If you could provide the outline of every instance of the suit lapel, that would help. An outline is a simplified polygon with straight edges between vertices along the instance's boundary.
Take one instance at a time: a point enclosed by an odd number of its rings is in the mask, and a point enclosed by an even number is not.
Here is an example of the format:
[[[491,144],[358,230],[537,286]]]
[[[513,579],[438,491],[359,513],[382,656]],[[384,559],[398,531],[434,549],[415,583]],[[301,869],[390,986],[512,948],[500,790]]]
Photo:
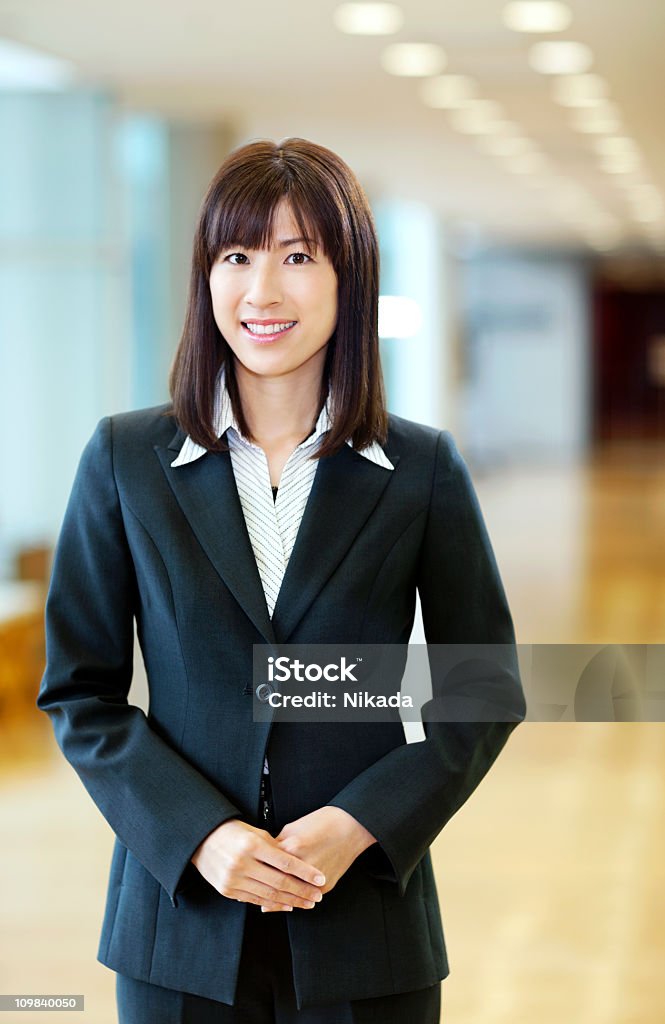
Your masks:
[[[296,626],[351,547],[356,537],[372,513],[393,472],[368,460],[345,444],[334,456],[320,459],[292,553],[282,583],[272,617],[273,630],[282,643],[287,643]],[[396,465],[398,456],[391,456],[391,461]]]
[[[268,643],[285,643],[317,595],[344,557],[375,507],[393,472],[373,463],[346,445],[335,455],[318,461],[314,479],[293,549],[278,596],[271,621],[238,494],[229,452],[208,453],[188,465],[175,468],[170,465],[185,439],[185,433],[179,428],[168,447],[154,446],[174,495],[205,553],[237,601]],[[394,466],[400,457],[390,454]]]
[[[276,641],[237,490],[229,452],[207,453],[189,464],[175,468],[170,465],[186,436],[180,428],[168,448],[154,446],[174,495],[204,551],[230,591],[266,641],[273,645]]]

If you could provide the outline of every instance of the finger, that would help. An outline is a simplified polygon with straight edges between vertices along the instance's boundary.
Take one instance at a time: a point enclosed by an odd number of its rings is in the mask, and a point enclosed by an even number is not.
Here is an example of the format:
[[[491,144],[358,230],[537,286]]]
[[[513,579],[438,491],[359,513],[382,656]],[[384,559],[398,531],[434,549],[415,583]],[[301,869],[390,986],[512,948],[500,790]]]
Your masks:
[[[308,884],[290,874],[286,874],[268,865],[257,862],[251,876],[253,880],[264,886],[268,886],[302,900],[319,902],[323,895],[320,887]]]
[[[304,909],[312,909],[322,898],[322,894],[317,891],[315,898],[303,897],[293,893],[281,884],[274,885],[264,884],[261,880],[252,878],[246,881],[251,882],[251,888],[260,898],[262,903],[266,904],[274,902],[288,904]]]
[[[286,904],[274,900],[266,903],[266,901],[255,893],[244,890],[236,889],[238,890],[232,890],[233,894],[229,898],[244,902],[250,903],[261,906],[261,909],[290,911],[294,908],[290,905]]]
[[[273,844],[274,840],[270,842],[266,841],[261,845],[260,856],[257,852],[257,858],[272,866],[283,873],[293,875],[312,885],[320,886],[326,883],[325,875],[316,867]]]

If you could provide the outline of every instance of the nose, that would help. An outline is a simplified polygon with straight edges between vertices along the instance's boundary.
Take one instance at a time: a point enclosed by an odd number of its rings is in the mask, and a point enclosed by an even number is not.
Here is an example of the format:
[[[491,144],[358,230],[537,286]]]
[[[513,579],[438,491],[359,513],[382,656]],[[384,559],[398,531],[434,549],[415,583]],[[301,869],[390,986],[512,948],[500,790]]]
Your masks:
[[[263,309],[282,302],[282,289],[278,273],[268,260],[262,262],[259,258],[249,272],[245,297],[246,305],[259,309]]]

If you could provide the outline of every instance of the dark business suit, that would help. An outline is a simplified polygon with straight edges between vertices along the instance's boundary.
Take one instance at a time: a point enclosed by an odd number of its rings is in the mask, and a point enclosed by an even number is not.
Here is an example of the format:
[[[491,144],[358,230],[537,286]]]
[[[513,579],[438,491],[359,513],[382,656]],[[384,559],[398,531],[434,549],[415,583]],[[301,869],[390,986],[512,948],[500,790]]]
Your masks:
[[[279,643],[406,644],[411,633],[418,587],[427,642],[514,644],[514,628],[469,476],[449,434],[392,415],[385,451],[396,469],[387,472],[346,446],[320,462],[271,621],[242,513],[228,453],[208,453],[186,467],[170,467],[185,438],[164,406],[103,418],[83,452],[57,546],[47,604],[47,664],[37,704],[50,714],[59,745],[117,835],[98,959],[114,970],[151,983],[232,1004],[248,905],[217,894],[189,861],[195,849],[212,828],[235,816],[260,827],[259,790],[264,754],[269,754],[276,834],[285,823],[328,803],[347,810],[377,838],[315,908],[287,914],[298,1006],[387,995],[431,986],[449,973],[429,845],[487,772],[525,711],[515,654],[500,681],[504,721],[426,722],[426,740],[407,744],[399,717],[380,723],[253,722],[252,644]],[[126,703],[132,673],[134,615],[151,690],[149,715]]]

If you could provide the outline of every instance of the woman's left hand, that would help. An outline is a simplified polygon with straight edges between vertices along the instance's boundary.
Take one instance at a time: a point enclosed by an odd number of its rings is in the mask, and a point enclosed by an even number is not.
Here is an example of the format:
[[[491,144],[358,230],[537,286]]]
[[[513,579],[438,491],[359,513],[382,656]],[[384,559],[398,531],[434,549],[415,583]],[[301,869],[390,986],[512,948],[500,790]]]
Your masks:
[[[377,840],[352,815],[340,808],[332,806],[324,806],[285,825],[275,840],[283,849],[316,866],[327,879],[321,889],[324,894],[333,889],[339,879],[359,855]]]

